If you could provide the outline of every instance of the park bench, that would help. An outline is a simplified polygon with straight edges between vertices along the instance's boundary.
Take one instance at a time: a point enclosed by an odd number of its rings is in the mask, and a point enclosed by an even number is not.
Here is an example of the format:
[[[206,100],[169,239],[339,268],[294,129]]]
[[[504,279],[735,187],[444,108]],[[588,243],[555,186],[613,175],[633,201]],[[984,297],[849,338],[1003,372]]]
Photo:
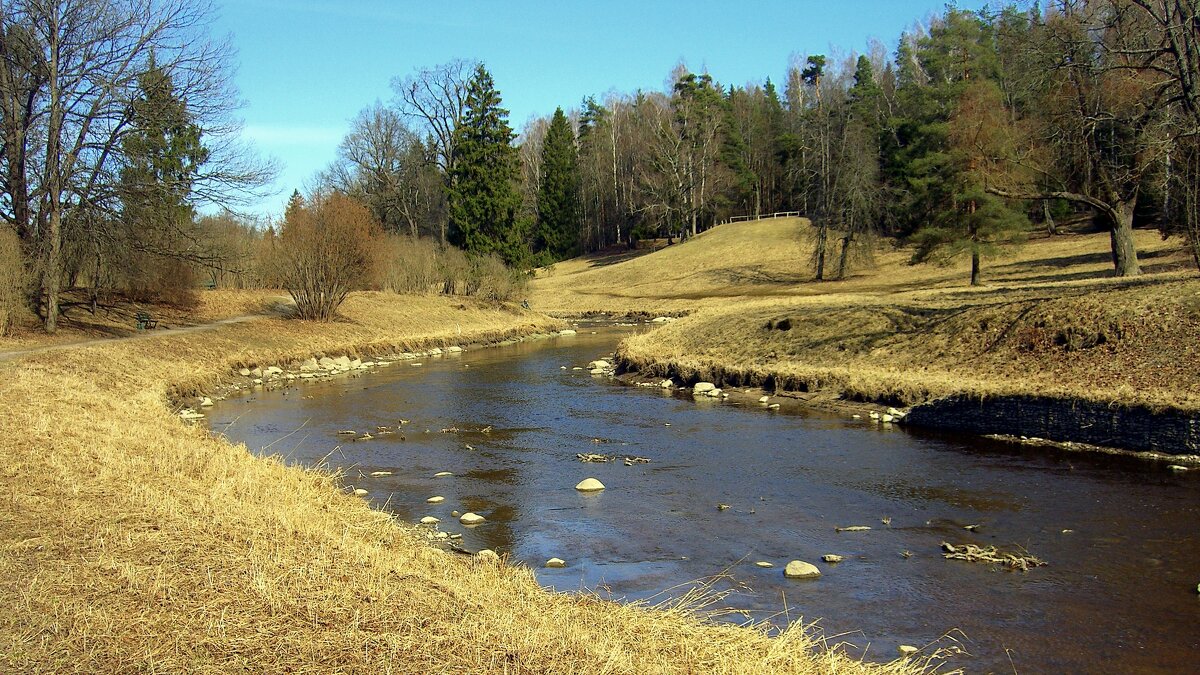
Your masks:
[[[156,328],[157,320],[153,319],[149,313],[145,312],[138,312],[136,315],[136,327],[138,331]]]

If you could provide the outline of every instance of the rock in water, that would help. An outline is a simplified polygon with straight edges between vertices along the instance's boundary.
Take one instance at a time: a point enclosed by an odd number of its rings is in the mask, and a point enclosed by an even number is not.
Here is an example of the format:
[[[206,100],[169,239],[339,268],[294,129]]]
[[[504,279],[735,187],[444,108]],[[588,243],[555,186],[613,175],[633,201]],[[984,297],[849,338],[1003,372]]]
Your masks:
[[[599,369],[606,370],[611,368],[611,364],[607,361],[602,359],[593,361],[588,364],[588,369]]]
[[[477,560],[483,563],[496,564],[500,563],[500,557],[496,552],[490,549],[481,549],[476,555]]]
[[[440,503],[444,501],[444,496],[434,496],[427,499],[426,502],[432,504]]]
[[[463,513],[459,518],[460,523],[464,525],[477,525],[485,522],[485,518],[472,512]]]
[[[716,385],[711,382],[698,382],[693,387],[693,394],[705,394],[716,389]]]
[[[843,561],[844,557],[840,555],[834,554],[827,554],[822,556],[822,561],[829,563],[839,563]]]
[[[368,490],[360,488],[358,488],[354,490],[354,495],[359,496],[364,496],[368,494]]]
[[[207,397],[202,397],[199,403],[199,407],[212,407],[214,404],[211,398]]]
[[[759,404],[760,403],[765,404],[769,402],[769,396],[764,395],[758,399]]]
[[[435,525],[440,523],[440,519],[432,516],[426,516],[421,519],[420,523],[424,525]]]
[[[774,564],[770,562],[764,561],[759,561],[754,564],[758,567],[763,568],[773,568]]]
[[[547,568],[566,568],[566,563],[562,559],[555,557],[546,561],[545,566]]]
[[[919,651],[916,647],[908,645],[900,645],[898,648],[898,652],[903,656],[907,657],[917,653]]]
[[[452,473],[448,471],[443,471],[435,474],[434,475],[435,478],[444,477],[448,477],[453,476],[453,473]]]
[[[814,579],[821,576],[820,570],[810,563],[798,560],[793,560],[787,564],[784,574],[786,578],[805,579]]]
[[[598,480],[594,478],[587,478],[576,485],[575,489],[582,492],[592,492],[604,490],[605,486]]]

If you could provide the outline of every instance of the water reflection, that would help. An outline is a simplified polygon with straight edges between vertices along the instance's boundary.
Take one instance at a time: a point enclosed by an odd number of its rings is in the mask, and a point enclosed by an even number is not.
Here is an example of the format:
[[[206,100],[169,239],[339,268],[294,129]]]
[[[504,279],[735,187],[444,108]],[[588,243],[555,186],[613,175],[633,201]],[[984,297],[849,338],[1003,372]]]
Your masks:
[[[898,643],[924,645],[958,627],[972,656],[953,663],[969,670],[1012,670],[1009,653],[1019,671],[1177,671],[1200,655],[1200,605],[1193,590],[1200,577],[1200,543],[1194,535],[1200,504],[1200,472],[1178,475],[1141,461],[1016,446],[951,435],[888,431],[835,416],[774,414],[708,399],[699,402],[658,390],[623,387],[569,368],[585,364],[613,347],[621,331],[602,329],[600,333],[427,360],[421,368],[398,364],[369,377],[303,385],[302,390],[263,393],[214,408],[214,427],[230,421],[229,436],[309,464],[329,456],[374,503],[411,522],[432,514],[469,549],[492,548],[536,569],[542,583],[563,590],[604,588],[617,598],[644,599],[693,580],[727,573],[717,587],[737,589],[728,604],[782,624],[790,617],[819,618],[829,634],[852,632],[852,642],[872,645],[867,658],[890,660]],[[1025,574],[941,558],[941,541],[1027,549],[1051,564]],[[795,557],[818,563],[824,577],[802,585],[783,579],[780,568]],[[583,464],[574,457],[581,452],[648,457],[650,464]],[[397,424],[408,419],[396,434],[356,443],[337,435],[338,430],[364,431]],[[489,520],[466,530],[450,515],[453,510],[478,512]],[[591,475],[608,486],[599,494],[579,494],[572,486]],[[568,560],[566,569],[540,569],[550,556]],[[826,552],[845,556],[842,564],[819,563]],[[835,527],[870,525],[868,532],[836,532]],[[758,559],[776,563],[771,570],[753,566]],[[446,497],[439,505],[424,502],[433,495]]]

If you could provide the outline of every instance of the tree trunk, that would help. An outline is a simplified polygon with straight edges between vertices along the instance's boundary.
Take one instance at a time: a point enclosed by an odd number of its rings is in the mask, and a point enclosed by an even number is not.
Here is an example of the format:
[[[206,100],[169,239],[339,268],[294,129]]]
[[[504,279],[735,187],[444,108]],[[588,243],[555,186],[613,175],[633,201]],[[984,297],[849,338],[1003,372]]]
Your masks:
[[[45,331],[52,334],[56,332],[62,269],[62,244],[61,225],[62,218],[60,198],[56,188],[52,186],[51,190],[47,257],[43,280],[47,298],[47,305],[45,323]]]
[[[970,286],[976,286],[980,285],[980,256],[978,251],[973,251],[972,255],[971,275]]]
[[[848,257],[853,235],[848,233],[841,241],[841,252],[840,250],[838,273],[837,277],[839,280],[844,279],[848,268]]]
[[[822,217],[821,223],[818,227],[818,235],[815,253],[816,259],[816,268],[815,279],[819,281],[824,280],[825,253],[827,238],[827,225]]]
[[[1116,275],[1120,277],[1138,276],[1141,272],[1137,257],[1132,225],[1134,213],[1134,201],[1116,203],[1110,217],[1113,221],[1110,231],[1113,259]]]
[[[1052,236],[1058,234],[1055,220],[1054,220],[1049,207],[1049,200],[1042,200],[1043,222],[1047,229],[1048,234]]]

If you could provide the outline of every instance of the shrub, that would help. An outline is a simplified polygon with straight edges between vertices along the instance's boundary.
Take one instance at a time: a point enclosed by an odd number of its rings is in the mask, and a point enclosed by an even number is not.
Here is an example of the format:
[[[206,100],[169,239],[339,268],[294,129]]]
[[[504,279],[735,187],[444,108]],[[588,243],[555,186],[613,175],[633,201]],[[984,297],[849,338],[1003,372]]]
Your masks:
[[[0,336],[8,335],[19,318],[28,312],[24,299],[27,276],[26,269],[22,254],[20,241],[16,234],[9,227],[0,227]]]
[[[336,192],[331,194],[314,196],[311,204],[288,209],[279,239],[277,262],[279,279],[295,300],[299,317],[306,319],[329,321],[350,291],[364,288],[376,274],[375,261],[379,228],[368,209],[353,199]]]

